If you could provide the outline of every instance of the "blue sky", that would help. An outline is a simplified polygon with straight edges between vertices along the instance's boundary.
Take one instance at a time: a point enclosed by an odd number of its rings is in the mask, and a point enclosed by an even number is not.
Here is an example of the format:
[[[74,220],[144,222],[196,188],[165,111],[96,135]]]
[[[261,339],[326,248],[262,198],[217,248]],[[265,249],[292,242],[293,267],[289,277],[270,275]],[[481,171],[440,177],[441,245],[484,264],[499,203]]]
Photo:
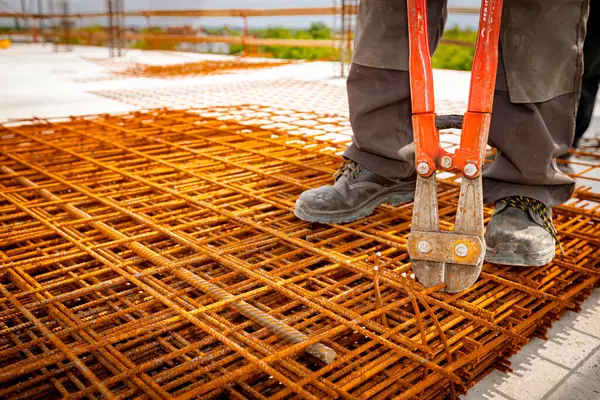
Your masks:
[[[153,9],[236,8],[275,8],[298,7],[325,7],[330,6],[335,2],[331,0],[186,0],[125,0],[126,10]],[[311,22],[320,21],[332,26],[333,16],[323,16],[321,17],[270,17],[250,18],[248,21],[250,28],[255,27],[257,28],[276,25],[301,28],[309,26]],[[226,24],[233,26],[242,26],[241,18],[195,18],[191,19],[175,18],[153,18],[152,23],[158,25],[180,25],[185,24],[203,26],[222,26]],[[70,0],[71,12],[83,12],[104,11],[106,0]],[[461,26],[477,26],[477,16],[451,15],[448,22],[448,27],[457,24]],[[449,6],[477,6],[482,2],[479,0],[449,0]],[[5,3],[14,10],[20,10],[21,0],[0,0],[0,4]],[[127,25],[144,25],[146,21],[139,19],[127,19]],[[26,0],[26,4],[30,4],[36,12],[38,0]],[[48,0],[42,0],[43,6],[47,4]],[[9,21],[5,20],[0,22],[4,25]],[[92,22],[103,23],[101,19]]]

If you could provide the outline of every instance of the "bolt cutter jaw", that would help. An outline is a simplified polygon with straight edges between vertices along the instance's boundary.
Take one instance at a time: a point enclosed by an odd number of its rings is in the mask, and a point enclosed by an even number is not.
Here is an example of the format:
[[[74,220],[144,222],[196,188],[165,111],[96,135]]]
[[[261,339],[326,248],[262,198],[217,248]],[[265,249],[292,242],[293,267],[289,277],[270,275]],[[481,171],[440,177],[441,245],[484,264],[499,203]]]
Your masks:
[[[451,293],[463,291],[475,283],[481,272],[484,260],[485,250],[482,198],[482,180],[481,176],[472,179],[463,177],[460,192],[454,232],[440,232],[439,225],[435,172],[430,176],[424,178],[418,175],[416,188],[411,230],[408,242],[408,250],[415,276],[425,287],[430,287],[445,283],[444,291]]]

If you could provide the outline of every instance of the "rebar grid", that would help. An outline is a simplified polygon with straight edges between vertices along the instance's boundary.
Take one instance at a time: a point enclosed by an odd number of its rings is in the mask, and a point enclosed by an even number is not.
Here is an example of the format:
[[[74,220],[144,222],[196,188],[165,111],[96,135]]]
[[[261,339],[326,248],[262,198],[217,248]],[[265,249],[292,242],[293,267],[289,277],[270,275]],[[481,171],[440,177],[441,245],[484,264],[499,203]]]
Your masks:
[[[316,81],[304,81],[287,78],[214,84],[195,84],[183,87],[170,87],[160,88],[90,91],[98,95],[145,109],[166,107],[186,109],[204,107],[254,104],[313,112],[335,114],[347,117],[349,113],[347,92],[344,85],[329,84]],[[466,112],[466,103],[441,99],[436,99],[436,111],[441,114],[456,114]],[[348,130],[348,136],[352,133]]]
[[[228,57],[227,59],[215,60],[190,61],[172,64],[157,65],[147,64],[125,60],[119,60],[100,58],[84,57],[85,60],[101,66],[106,69],[107,76],[91,78],[79,78],[74,81],[79,82],[85,82],[131,78],[150,78],[170,80],[191,78],[198,76],[205,76],[227,74],[278,67],[298,63],[289,60],[236,57]],[[182,56],[182,59],[189,60],[189,57]],[[170,53],[169,56],[174,57]]]
[[[349,115],[347,93],[344,86],[284,78],[272,80],[200,85],[171,88],[162,88],[94,91],[92,93],[144,109],[161,108],[167,105],[172,109],[186,109],[204,107],[243,105],[251,104],[266,107],[278,107],[286,109],[288,113],[293,113],[290,109],[319,115],[302,119],[303,134],[315,136],[320,139],[338,142],[344,142],[350,139],[352,132],[348,119]],[[597,182],[600,176],[593,158],[598,152],[598,138],[582,138],[580,145],[580,150],[572,153],[576,156],[569,161],[575,173],[573,177],[580,178],[581,185],[589,185],[592,181]],[[436,103],[436,112],[441,115],[446,114],[463,114],[466,110],[466,104],[460,101],[437,98]],[[443,131],[441,135],[441,144],[447,151],[454,151],[460,141],[459,131]],[[332,124],[320,124],[316,119],[331,118]],[[558,159],[557,163],[567,163],[562,159]],[[307,129],[316,125],[316,129]]]
[[[184,78],[196,76],[212,75],[247,70],[270,68],[290,64],[292,61],[280,60],[258,61],[249,61],[245,59],[235,59],[231,60],[209,60],[168,65],[156,65],[136,64],[118,74],[128,76],[163,79]]]
[[[187,111],[163,110],[123,115],[78,117],[65,121],[38,120],[0,127],[0,294],[0,398],[21,399],[64,397],[151,398],[214,398],[221,394],[239,398],[454,398],[495,368],[509,371],[508,358],[533,336],[542,336],[563,311],[577,308],[596,286],[600,272],[599,195],[583,186],[567,205],[556,208],[554,218],[565,253],[548,266],[530,269],[486,264],[480,280],[469,290],[452,295],[440,292],[441,287],[427,289],[413,280],[406,250],[412,205],[382,206],[369,218],[346,225],[316,225],[297,220],[291,211],[296,197],[305,189],[329,183],[346,145],[305,135],[306,121],[318,121],[309,129],[344,123],[326,116],[257,106],[237,106]],[[456,177],[449,175],[439,181],[441,226],[451,229],[458,191]],[[589,153],[590,168],[597,167],[600,156]]]

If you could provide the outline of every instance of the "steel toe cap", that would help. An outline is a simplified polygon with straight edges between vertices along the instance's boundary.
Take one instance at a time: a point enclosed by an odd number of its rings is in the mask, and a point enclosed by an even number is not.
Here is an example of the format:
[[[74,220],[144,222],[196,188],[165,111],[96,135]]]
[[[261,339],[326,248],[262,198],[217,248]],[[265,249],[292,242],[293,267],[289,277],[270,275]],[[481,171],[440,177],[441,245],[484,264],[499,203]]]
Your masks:
[[[324,212],[330,211],[333,212],[348,207],[344,197],[331,186],[327,185],[318,188],[305,191],[299,197],[297,201],[307,208]]]
[[[487,249],[486,256],[486,261],[502,264],[530,266],[544,265],[551,261],[554,256],[555,242],[551,234],[531,218],[529,213],[513,207],[508,207],[493,216],[488,224],[485,237]]]

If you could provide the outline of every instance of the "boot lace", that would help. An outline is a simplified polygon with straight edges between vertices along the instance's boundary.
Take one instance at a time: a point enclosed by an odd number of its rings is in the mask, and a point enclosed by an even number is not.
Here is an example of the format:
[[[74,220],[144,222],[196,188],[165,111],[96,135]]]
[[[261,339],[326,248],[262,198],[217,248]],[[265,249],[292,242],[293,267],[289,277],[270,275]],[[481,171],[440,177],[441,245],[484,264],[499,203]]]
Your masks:
[[[356,172],[361,173],[361,168],[356,162],[349,160],[345,160],[338,170],[334,173],[333,178],[337,181],[340,177],[345,175],[354,179],[356,178],[355,174]]]
[[[558,243],[562,253],[564,256],[564,251],[561,243],[558,237],[558,234],[556,229],[548,215],[548,208],[544,203],[532,198],[521,196],[512,196],[504,199],[508,206],[520,209],[527,213],[531,211],[540,217],[543,223],[542,227],[551,234],[555,241]]]

